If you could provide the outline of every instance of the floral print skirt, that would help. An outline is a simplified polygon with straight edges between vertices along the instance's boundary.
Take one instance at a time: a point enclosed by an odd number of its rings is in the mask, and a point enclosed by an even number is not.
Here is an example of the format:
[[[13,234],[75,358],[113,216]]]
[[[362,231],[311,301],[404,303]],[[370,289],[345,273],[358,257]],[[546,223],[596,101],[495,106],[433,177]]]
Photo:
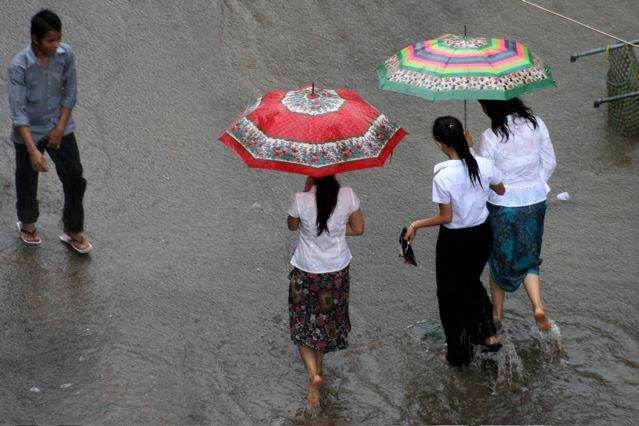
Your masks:
[[[489,261],[490,272],[496,283],[507,292],[513,292],[519,288],[527,274],[539,274],[539,267],[542,262],[540,257],[544,227],[544,221],[546,209],[546,200],[529,206],[515,207],[509,207],[499,206],[488,203],[489,217],[492,226],[494,243]]]
[[[295,345],[303,345],[315,350],[325,353],[348,348],[348,334],[351,328],[348,311],[349,287],[350,281],[349,266],[339,271],[326,273],[309,273],[296,268],[290,272],[289,303],[290,335]]]

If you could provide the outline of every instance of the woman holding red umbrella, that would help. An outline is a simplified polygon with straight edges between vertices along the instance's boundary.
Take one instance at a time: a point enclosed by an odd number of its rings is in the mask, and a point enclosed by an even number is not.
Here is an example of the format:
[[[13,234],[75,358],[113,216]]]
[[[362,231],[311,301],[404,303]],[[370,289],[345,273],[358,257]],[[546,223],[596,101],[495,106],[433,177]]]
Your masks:
[[[320,400],[319,390],[322,382],[323,357],[325,353],[345,349],[348,345],[348,334],[351,329],[348,310],[349,287],[350,283],[349,266],[352,256],[344,236],[355,236],[364,234],[364,221],[358,197],[350,187],[341,187],[334,175],[318,178],[308,178],[303,192],[296,193],[288,214],[288,228],[292,231],[299,231],[299,240],[291,261],[293,268],[290,274],[289,304],[290,331],[292,340],[297,346],[309,377],[308,404],[318,407]]]

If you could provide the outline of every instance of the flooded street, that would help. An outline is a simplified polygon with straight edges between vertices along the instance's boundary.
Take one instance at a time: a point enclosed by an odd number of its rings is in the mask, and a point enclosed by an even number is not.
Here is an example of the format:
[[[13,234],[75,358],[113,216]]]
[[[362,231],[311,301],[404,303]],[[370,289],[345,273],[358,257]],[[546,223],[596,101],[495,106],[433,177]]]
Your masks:
[[[635,424],[639,414],[639,262],[639,136],[619,136],[607,128],[607,107],[593,109],[593,100],[606,95],[606,54],[569,61],[572,52],[605,46],[614,41],[515,0],[389,1],[189,0],[26,1],[0,0],[3,41],[0,53],[0,424],[316,424]],[[419,268],[406,267],[398,258],[397,236],[407,222],[436,212],[431,199],[432,166],[445,159],[431,138],[431,123],[439,115],[463,116],[462,101],[435,102],[377,89],[376,67],[409,43],[447,33],[462,33],[465,24],[469,35],[520,39],[549,65],[558,86],[521,97],[548,125],[559,164],[551,179],[541,269],[543,301],[555,327],[548,336],[536,332],[525,290],[506,297],[502,352],[480,357],[472,367],[460,370],[447,367],[435,287],[435,229],[420,230],[414,245]],[[351,240],[350,348],[326,356],[321,410],[312,417],[305,411],[306,373],[288,333],[288,264],[296,235],[286,228],[286,214],[293,193],[303,188],[304,176],[250,169],[217,138],[251,101],[267,91],[296,89],[312,82],[326,88],[351,88],[409,132],[385,167],[343,174],[338,179],[358,192],[366,221],[366,235]],[[62,190],[54,170],[39,176],[41,246],[29,247],[20,242],[15,225],[14,149],[11,143],[5,72],[13,55],[28,44],[30,17],[45,5],[61,15],[64,41],[73,46],[78,70],[78,103],[72,113],[88,186],[85,198],[86,231],[96,247],[88,257],[79,256],[60,243]],[[558,0],[538,0],[539,4],[628,40],[637,38],[637,0],[563,2]],[[468,102],[468,126],[477,141],[489,122],[476,101]],[[560,192],[570,192],[570,201],[557,200]]]

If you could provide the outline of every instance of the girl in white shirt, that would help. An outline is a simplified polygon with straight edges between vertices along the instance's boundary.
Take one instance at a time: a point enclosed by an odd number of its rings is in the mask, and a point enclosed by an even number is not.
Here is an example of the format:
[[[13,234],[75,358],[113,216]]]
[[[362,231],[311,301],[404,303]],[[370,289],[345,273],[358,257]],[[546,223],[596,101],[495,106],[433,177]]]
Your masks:
[[[418,228],[440,225],[436,248],[436,279],[440,316],[447,340],[447,361],[454,366],[470,365],[476,345],[484,345],[488,351],[498,351],[502,346],[495,337],[496,331],[492,316],[493,308],[480,278],[490,253],[492,245],[492,233],[486,203],[491,190],[502,195],[504,190],[499,171],[486,159],[474,156],[469,147],[473,145],[470,135],[456,118],[447,116],[436,119],[433,126],[433,135],[439,147],[449,160],[436,165],[434,171],[432,200],[439,204],[439,215],[412,222],[408,227],[405,239],[412,241]]]
[[[352,257],[345,236],[363,235],[364,222],[359,199],[351,188],[340,186],[333,175],[317,179],[309,177],[303,192],[296,193],[288,214],[288,228],[293,231],[299,230],[299,240],[291,261],[293,268],[290,274],[289,303],[290,335],[297,347],[308,374],[310,383],[307,398],[310,405],[317,406],[320,401],[319,389],[322,382],[322,367],[324,353],[344,349],[348,346],[348,336],[350,325],[348,310],[349,288],[350,283],[349,266]]]
[[[491,293],[494,307],[493,315],[497,324],[502,322],[505,292],[515,292],[523,283],[532,305],[533,313],[538,328],[546,332],[551,326],[542,304],[540,293],[539,267],[542,261],[540,257],[546,207],[546,196],[550,189],[547,183],[556,166],[555,153],[545,123],[518,99],[518,97],[507,101],[480,101],[483,110],[491,121],[491,128],[485,130],[482,135],[481,154],[492,161],[502,174],[507,191],[505,195],[491,195],[488,206],[494,235],[494,246],[489,260]]]

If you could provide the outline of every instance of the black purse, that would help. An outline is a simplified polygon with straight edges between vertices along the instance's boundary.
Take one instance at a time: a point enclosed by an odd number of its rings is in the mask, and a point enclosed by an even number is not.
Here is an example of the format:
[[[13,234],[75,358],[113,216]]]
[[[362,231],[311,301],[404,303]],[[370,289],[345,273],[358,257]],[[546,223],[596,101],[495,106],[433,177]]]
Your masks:
[[[417,266],[413,250],[409,242],[404,239],[407,232],[407,228],[405,226],[400,234],[399,241],[401,249],[399,257],[402,257],[407,264],[412,264],[413,266]]]

